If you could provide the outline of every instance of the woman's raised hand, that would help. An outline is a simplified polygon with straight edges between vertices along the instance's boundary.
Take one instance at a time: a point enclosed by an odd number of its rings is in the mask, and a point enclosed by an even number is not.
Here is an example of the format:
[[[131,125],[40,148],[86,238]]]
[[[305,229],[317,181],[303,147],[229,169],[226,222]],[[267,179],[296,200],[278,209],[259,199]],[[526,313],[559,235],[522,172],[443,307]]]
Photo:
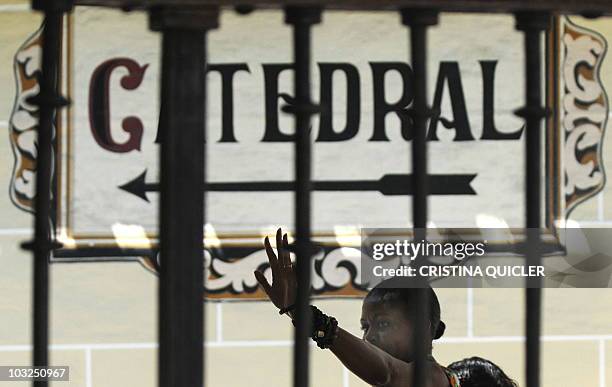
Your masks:
[[[291,261],[288,247],[287,234],[282,235],[282,231],[279,227],[276,234],[276,244],[278,255],[276,254],[270,244],[268,236],[264,240],[264,244],[272,272],[272,285],[269,284],[262,271],[258,270],[254,272],[256,278],[258,282],[264,290],[269,298],[277,308],[282,309],[294,304],[296,295],[297,283],[294,266]]]

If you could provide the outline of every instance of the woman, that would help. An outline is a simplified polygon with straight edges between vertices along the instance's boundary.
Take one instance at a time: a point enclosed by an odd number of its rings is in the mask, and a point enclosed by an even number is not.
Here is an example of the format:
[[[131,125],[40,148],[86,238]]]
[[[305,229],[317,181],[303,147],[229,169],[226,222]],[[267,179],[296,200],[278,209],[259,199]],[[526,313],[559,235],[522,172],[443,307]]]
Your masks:
[[[352,372],[371,386],[398,387],[412,387],[414,383],[414,360],[413,338],[415,314],[415,299],[418,289],[408,288],[387,288],[384,282],[369,292],[363,302],[361,322],[364,333],[361,339],[341,328],[333,317],[326,315],[313,306],[313,331],[311,336],[320,348],[329,348],[340,361]],[[276,234],[277,256],[266,236],[264,243],[272,271],[272,286],[260,271],[255,271],[255,277],[270,299],[280,310],[281,314],[287,313],[293,320],[293,313],[297,283],[294,268],[290,258],[287,237],[279,228]],[[430,351],[426,363],[427,371],[426,387],[459,387],[458,379],[451,371],[439,365],[431,355],[431,341],[442,336],[445,326],[440,320],[440,306],[434,291],[430,288],[426,289],[429,313],[426,319],[428,326],[426,337],[422,338]]]
[[[447,367],[456,373],[461,383],[462,387],[517,387],[517,384],[505,374],[503,370],[491,361],[478,357],[471,357],[452,363]]]

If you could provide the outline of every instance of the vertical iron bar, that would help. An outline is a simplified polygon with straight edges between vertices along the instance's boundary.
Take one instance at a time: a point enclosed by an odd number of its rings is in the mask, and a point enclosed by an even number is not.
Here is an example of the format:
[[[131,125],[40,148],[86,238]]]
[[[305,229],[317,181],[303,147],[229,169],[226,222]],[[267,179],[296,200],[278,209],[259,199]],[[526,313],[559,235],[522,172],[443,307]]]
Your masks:
[[[50,188],[52,153],[51,148],[53,125],[56,108],[50,101],[45,101],[45,97],[56,96],[57,90],[57,75],[60,58],[59,47],[60,43],[59,32],[62,14],[57,12],[46,12],[43,33],[42,62],[40,101],[40,116],[38,136],[38,149],[36,182],[35,219],[35,234],[34,249],[35,253],[33,287],[34,285],[34,329],[33,334],[34,342],[33,365],[42,366],[48,365],[48,345],[49,281],[49,269],[48,265],[50,236],[49,222],[50,218]],[[34,382],[34,386],[48,386],[46,381]]]
[[[160,166],[160,245],[159,328],[159,385],[167,387],[181,386],[198,387],[203,385],[204,346],[203,292],[204,286],[203,270],[205,139],[205,101],[206,31],[217,26],[219,11],[215,8],[160,8],[152,10],[150,16],[151,29],[162,32],[161,99],[165,114],[161,123]]]
[[[297,260],[297,277],[298,286],[296,298],[296,319],[293,373],[293,385],[297,387],[305,387],[309,385],[309,339],[312,321],[309,305],[311,280],[311,255],[312,249],[310,236],[311,232],[311,153],[310,118],[317,110],[313,105],[311,99],[311,81],[310,77],[311,53],[311,26],[321,21],[321,9],[311,7],[288,7],[285,11],[285,22],[293,26],[294,70],[295,104],[284,110],[295,114],[295,155],[296,159],[295,168],[296,179],[295,192],[295,214],[296,234],[295,249]]]
[[[38,150],[36,172],[35,218],[34,225],[35,231],[34,240],[23,245],[24,248],[34,252],[33,272],[33,357],[32,361],[34,366],[48,366],[48,349],[49,339],[48,335],[49,299],[49,255],[56,245],[52,242],[50,228],[51,202],[52,144],[55,118],[57,109],[68,103],[58,92],[58,82],[61,59],[61,26],[63,14],[72,9],[72,1],[33,0],[32,8],[45,13],[42,41],[42,56],[40,86],[40,92],[30,102],[40,107],[40,115],[38,129]],[[46,387],[49,382],[42,380],[32,382],[35,387]]]
[[[516,114],[526,119],[526,223],[527,233],[526,264],[530,266],[541,265],[540,245],[541,209],[541,120],[546,117],[546,108],[542,107],[541,76],[542,67],[541,52],[541,32],[546,30],[551,16],[546,13],[526,13],[516,13],[516,28],[525,33],[526,106],[519,110]],[[526,387],[538,387],[540,383],[540,354],[541,306],[542,298],[540,277],[528,277],[526,281]]]
[[[412,156],[412,175],[414,191],[412,197],[412,210],[414,238],[417,242],[426,239],[426,231],[428,211],[428,174],[426,137],[427,123],[431,113],[427,100],[427,28],[438,23],[438,12],[434,10],[420,9],[401,9],[402,23],[410,28],[410,36],[411,58],[413,77],[412,81],[414,98],[412,106],[409,110],[413,125]],[[428,344],[424,337],[427,337],[428,295],[424,287],[427,283],[423,277],[420,282],[414,285],[418,287],[417,294],[415,325],[415,332],[413,340],[414,356],[414,387],[426,386],[429,376],[427,372]],[[417,273],[419,267],[427,257],[419,257],[415,262]]]

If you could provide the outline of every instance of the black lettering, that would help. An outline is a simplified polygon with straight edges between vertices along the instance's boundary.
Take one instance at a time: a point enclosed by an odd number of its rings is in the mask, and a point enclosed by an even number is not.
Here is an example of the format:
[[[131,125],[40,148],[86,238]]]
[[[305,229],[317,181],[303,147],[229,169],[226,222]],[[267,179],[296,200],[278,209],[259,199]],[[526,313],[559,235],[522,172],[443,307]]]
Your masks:
[[[483,83],[483,130],[481,138],[483,140],[512,140],[519,139],[523,133],[524,126],[513,132],[499,132],[495,126],[494,117],[494,80],[497,61],[479,61],[481,67]]]
[[[439,120],[446,129],[455,129],[455,134],[454,141],[466,141],[475,140],[471,132],[460,74],[459,66],[457,62],[441,62],[437,80],[432,109],[436,112],[431,118],[427,140],[432,141],[437,141],[437,125]],[[447,82],[453,117],[453,122],[441,116],[440,110],[444,85]]]
[[[220,73],[222,83],[221,87],[222,125],[222,135],[219,141],[220,143],[229,142],[237,142],[237,141],[234,135],[233,112],[233,82],[234,74],[240,71],[245,71],[250,73],[247,63],[228,63],[224,64],[209,64],[207,71],[216,71]]]
[[[374,110],[374,130],[370,141],[390,141],[386,134],[385,121],[385,117],[392,112],[398,116],[401,122],[401,132],[404,139],[408,140],[412,140],[412,121],[406,111],[406,107],[411,103],[413,98],[412,87],[412,70],[406,63],[398,62],[370,62],[373,78]],[[402,96],[394,103],[387,102],[385,96],[385,74],[392,70],[398,72],[402,78],[404,86]]]
[[[278,78],[281,72],[286,70],[293,69],[292,64],[263,64],[265,88],[265,132],[261,142],[286,142],[293,141],[294,135],[290,135],[281,133],[278,122],[278,103],[279,97],[287,101],[292,98],[284,94],[280,94],[278,90]]]
[[[353,138],[357,133],[359,129],[360,115],[360,83],[358,70],[354,65],[346,63],[319,63],[321,84],[320,89],[320,103],[322,110],[320,117],[320,126],[318,136],[316,140],[324,142],[343,141]],[[340,71],[344,73],[347,81],[346,98],[346,124],[343,130],[335,132],[333,126],[333,93],[333,72]]]

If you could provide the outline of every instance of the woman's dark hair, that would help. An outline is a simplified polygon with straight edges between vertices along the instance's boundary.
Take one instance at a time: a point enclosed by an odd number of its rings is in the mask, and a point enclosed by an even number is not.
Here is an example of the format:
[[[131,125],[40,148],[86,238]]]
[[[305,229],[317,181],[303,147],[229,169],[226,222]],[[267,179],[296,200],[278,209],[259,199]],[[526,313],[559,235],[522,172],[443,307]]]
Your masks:
[[[459,379],[461,387],[517,387],[517,384],[504,373],[497,365],[490,361],[479,357],[470,357],[450,364],[448,368],[455,372]]]
[[[391,278],[383,281],[369,291],[363,302],[380,303],[396,303],[405,308],[411,319],[416,315],[416,308],[419,291],[425,292],[425,296],[428,307],[428,320],[432,339],[437,339],[441,337],[445,330],[445,324],[440,319],[440,305],[437,297],[433,289],[427,284],[422,284],[420,288],[414,282],[406,283],[404,279]]]

